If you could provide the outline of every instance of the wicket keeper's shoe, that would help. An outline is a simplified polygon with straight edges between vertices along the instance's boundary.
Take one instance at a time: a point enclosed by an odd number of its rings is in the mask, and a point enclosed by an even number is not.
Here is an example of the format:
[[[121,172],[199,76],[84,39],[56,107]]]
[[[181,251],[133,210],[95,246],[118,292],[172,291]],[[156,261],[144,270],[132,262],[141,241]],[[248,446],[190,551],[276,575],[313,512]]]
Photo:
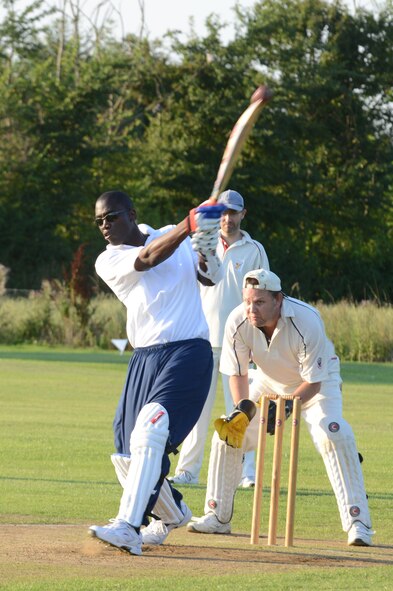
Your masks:
[[[354,521],[348,533],[348,545],[359,546],[372,546],[372,541],[371,536],[376,533],[366,526],[360,521]]]
[[[194,477],[190,472],[186,471],[180,471],[180,472],[176,474],[172,477],[169,477],[168,480],[173,484],[181,485],[196,484],[198,483],[198,478]]]
[[[138,556],[142,554],[142,538],[130,524],[123,520],[115,519],[109,525],[103,526],[98,526],[94,525],[89,528],[89,532],[92,537],[95,537],[104,542]]]
[[[255,479],[252,479],[247,476],[245,476],[240,480],[239,487],[244,488],[251,488],[255,487]]]
[[[192,517],[192,512],[186,504],[181,500],[181,509],[185,517],[179,522],[175,524],[171,523],[167,524],[160,520],[152,519],[149,525],[141,530],[142,543],[146,545],[161,545],[166,539],[169,534],[172,530],[186,525]]]
[[[187,531],[195,533],[218,534],[231,534],[231,523],[220,523],[215,514],[210,512],[198,519],[190,522],[187,527]]]

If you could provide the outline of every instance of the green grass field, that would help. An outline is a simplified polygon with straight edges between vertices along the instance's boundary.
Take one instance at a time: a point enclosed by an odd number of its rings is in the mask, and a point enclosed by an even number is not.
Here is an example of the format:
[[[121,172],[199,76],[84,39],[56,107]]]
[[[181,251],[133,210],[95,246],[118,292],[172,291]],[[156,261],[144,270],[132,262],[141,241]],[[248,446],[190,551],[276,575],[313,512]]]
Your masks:
[[[103,523],[116,514],[120,492],[109,457],[113,450],[112,419],[125,375],[129,354],[24,347],[0,347],[1,456],[0,474],[0,589],[16,591],[61,590],[150,590],[159,587],[178,591],[186,585],[191,589],[247,590],[256,588],[288,590],[307,589],[392,589],[393,543],[393,450],[392,441],[393,413],[393,364],[343,364],[345,415],[354,429],[359,449],[364,457],[363,467],[374,528],[376,532],[374,548],[348,548],[341,528],[337,507],[322,463],[304,427],[301,435],[294,549],[268,548],[264,536],[257,547],[249,546],[253,490],[239,490],[236,496],[232,536],[203,536],[187,533],[184,529],[174,531],[164,546],[137,559],[100,545],[100,554],[85,546],[85,530],[91,523]],[[208,456],[206,452],[200,485],[181,488],[195,516],[203,513]],[[280,503],[279,536],[283,535],[284,525],[288,442],[286,442],[282,472],[282,493]],[[46,558],[40,549],[43,541],[51,543],[58,558]],[[267,500],[263,506],[261,533],[267,534]],[[264,497],[268,498],[270,474],[269,460],[266,466]],[[221,394],[216,402],[215,415],[222,414]]]

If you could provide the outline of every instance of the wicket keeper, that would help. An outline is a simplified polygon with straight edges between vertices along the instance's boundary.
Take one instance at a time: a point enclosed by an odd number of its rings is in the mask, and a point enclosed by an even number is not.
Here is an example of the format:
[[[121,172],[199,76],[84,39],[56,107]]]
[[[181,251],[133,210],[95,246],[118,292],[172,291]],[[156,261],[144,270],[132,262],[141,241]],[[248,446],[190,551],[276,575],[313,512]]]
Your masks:
[[[317,450],[321,455],[336,498],[343,529],[348,534],[348,545],[371,546],[373,533],[361,467],[353,431],[342,415],[342,396],[339,360],[330,341],[326,335],[324,325],[319,313],[315,308],[299,300],[285,295],[282,291],[280,278],[270,270],[258,269],[245,274],[243,282],[243,303],[232,311],[226,323],[220,370],[230,376],[230,386],[235,408],[233,415],[217,420],[210,456],[204,516],[188,524],[188,531],[204,533],[230,533],[234,499],[241,472],[244,452],[256,448],[258,439],[259,411],[254,416],[249,407],[249,397],[256,401],[262,394],[293,395],[300,397],[302,404],[302,415]],[[258,371],[259,384],[254,382],[249,393],[248,369],[251,352]]]

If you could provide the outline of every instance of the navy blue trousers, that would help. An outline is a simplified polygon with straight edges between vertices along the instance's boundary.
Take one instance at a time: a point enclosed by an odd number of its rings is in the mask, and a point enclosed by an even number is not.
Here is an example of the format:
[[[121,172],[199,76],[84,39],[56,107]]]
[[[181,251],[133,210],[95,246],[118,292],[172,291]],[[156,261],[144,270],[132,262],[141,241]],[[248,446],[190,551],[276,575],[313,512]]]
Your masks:
[[[161,475],[158,488],[170,470],[169,454],[174,451],[183,442],[199,418],[209,391],[213,366],[213,361],[210,343],[203,339],[191,339],[155,346],[135,349],[129,364],[126,380],[113,422],[115,446],[118,453],[130,454],[130,437],[142,407],[149,403],[155,402],[160,404],[168,411],[169,423],[169,435],[162,463]],[[158,493],[150,500],[147,512],[154,506]],[[181,494],[174,490],[174,498],[180,503]]]

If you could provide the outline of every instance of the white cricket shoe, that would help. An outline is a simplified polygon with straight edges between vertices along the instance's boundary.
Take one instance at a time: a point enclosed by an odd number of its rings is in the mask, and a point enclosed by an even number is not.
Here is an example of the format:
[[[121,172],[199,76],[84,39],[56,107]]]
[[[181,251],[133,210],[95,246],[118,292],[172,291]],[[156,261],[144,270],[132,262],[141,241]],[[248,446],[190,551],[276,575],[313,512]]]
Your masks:
[[[179,522],[175,524],[166,524],[161,520],[152,519],[149,525],[141,530],[142,543],[146,545],[161,545],[166,539],[169,534],[172,530],[186,525],[192,517],[192,510],[181,500],[181,509],[185,517]]]
[[[198,483],[198,478],[194,477],[190,472],[186,471],[180,471],[179,473],[174,475],[173,477],[169,477],[168,480],[173,484],[183,485],[196,484]]]
[[[372,546],[372,541],[371,537],[375,532],[366,526],[360,521],[354,521],[348,533],[348,545],[357,546]]]
[[[142,538],[130,524],[123,520],[118,519],[114,519],[109,525],[101,526],[94,525],[89,528],[89,534],[93,537],[95,537],[104,542],[138,556],[142,554]]]
[[[252,479],[246,476],[245,476],[240,480],[239,487],[244,488],[251,488],[255,487],[255,480]]]
[[[230,522],[226,523],[220,523],[215,514],[210,512],[198,519],[190,522],[187,527],[187,531],[195,533],[218,534],[231,534],[231,526]]]

